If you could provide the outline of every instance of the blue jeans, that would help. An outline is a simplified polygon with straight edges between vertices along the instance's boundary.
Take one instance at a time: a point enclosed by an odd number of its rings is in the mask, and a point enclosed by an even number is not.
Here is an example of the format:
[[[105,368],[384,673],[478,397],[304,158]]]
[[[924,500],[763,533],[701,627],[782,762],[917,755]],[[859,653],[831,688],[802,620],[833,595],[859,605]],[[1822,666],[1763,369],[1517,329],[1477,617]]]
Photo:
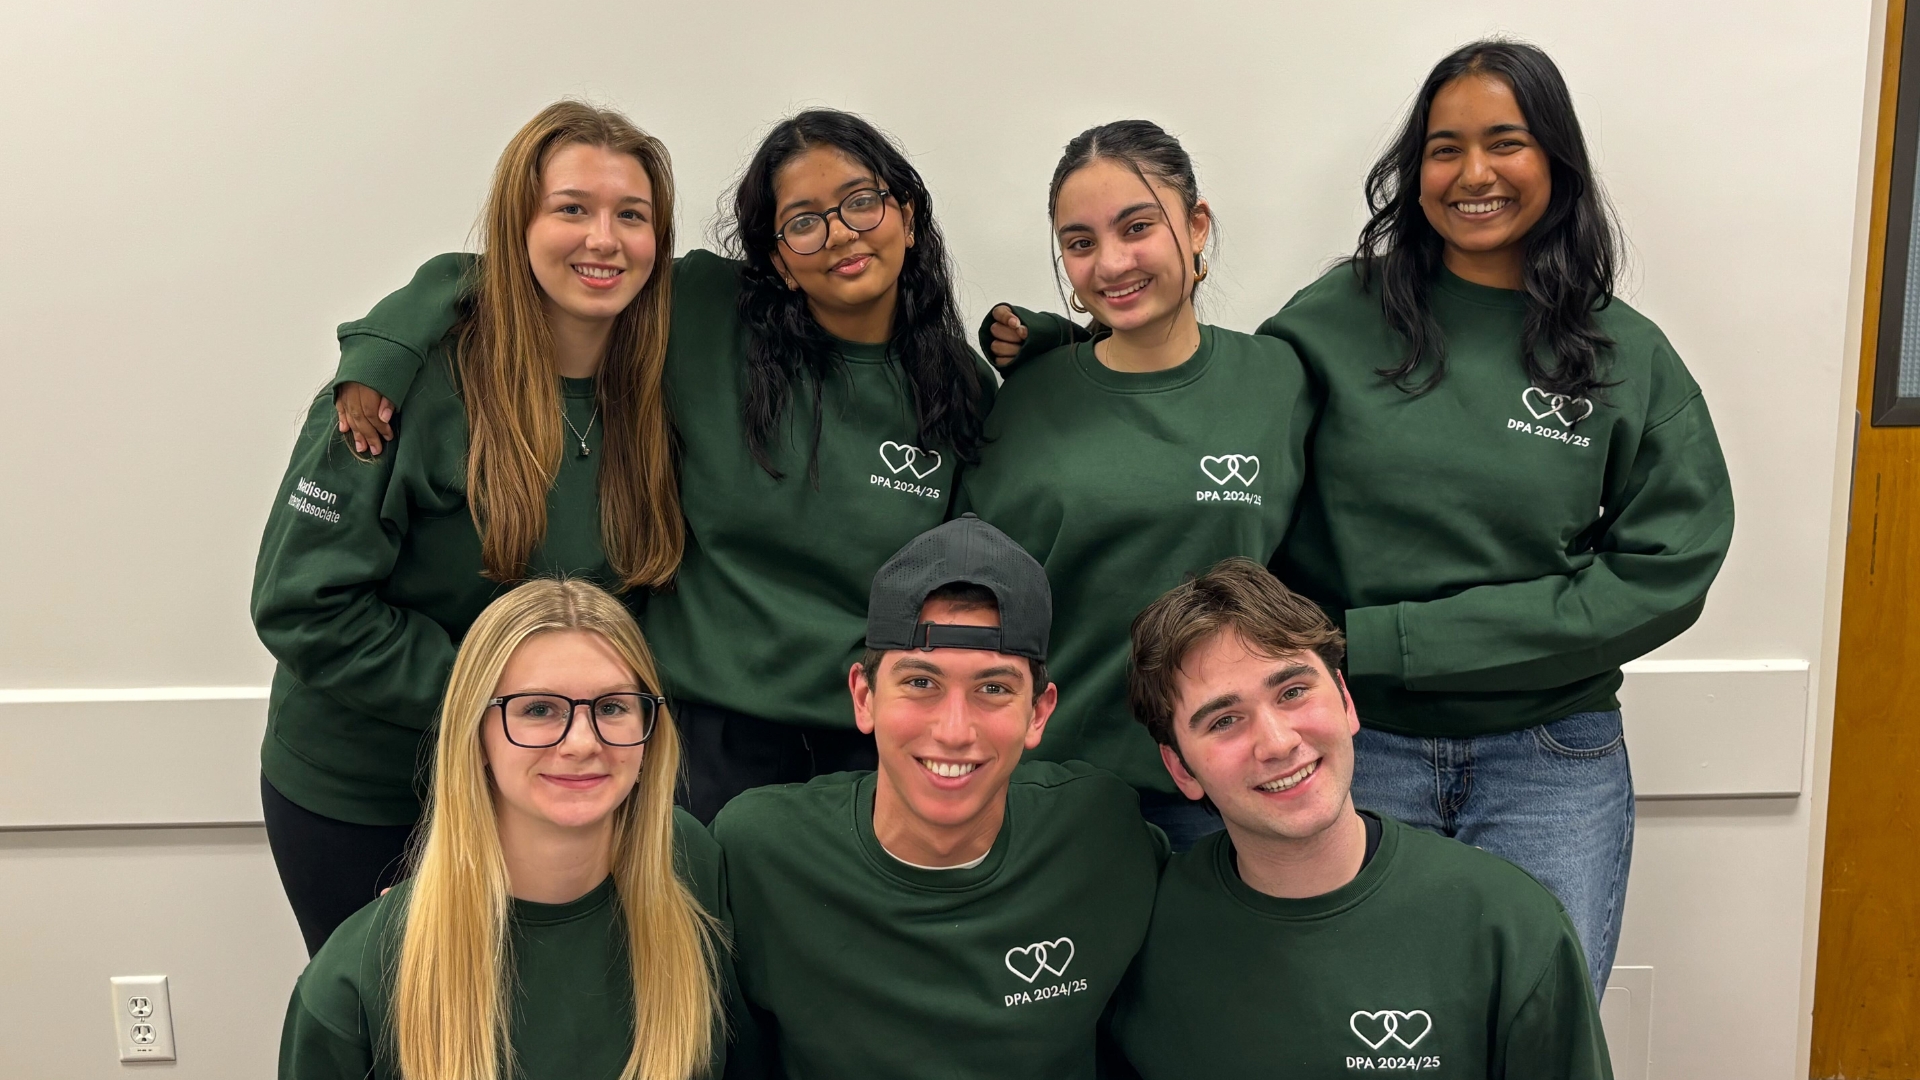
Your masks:
[[[1141,791],[1140,796],[1142,817],[1159,828],[1167,835],[1172,852],[1178,853],[1186,851],[1205,836],[1223,829],[1223,821],[1216,811],[1200,801],[1190,801],[1177,792],[1170,794],[1153,791]]]
[[[1618,941],[1634,831],[1633,789],[1619,710],[1573,714],[1541,726],[1498,735],[1456,739],[1412,737],[1363,728],[1356,738],[1353,794],[1356,805],[1498,854],[1530,873],[1559,899],[1569,915],[1584,950],[1597,997],[1604,993]]]

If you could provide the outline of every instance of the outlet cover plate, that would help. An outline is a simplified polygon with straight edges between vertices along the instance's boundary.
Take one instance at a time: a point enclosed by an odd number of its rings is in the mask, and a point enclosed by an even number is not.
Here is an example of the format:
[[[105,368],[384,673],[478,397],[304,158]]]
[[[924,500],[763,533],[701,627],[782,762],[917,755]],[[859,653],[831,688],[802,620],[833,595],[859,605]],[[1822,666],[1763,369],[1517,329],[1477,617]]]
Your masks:
[[[120,1061],[125,1062],[176,1060],[167,976],[162,975],[112,977],[113,1014]]]

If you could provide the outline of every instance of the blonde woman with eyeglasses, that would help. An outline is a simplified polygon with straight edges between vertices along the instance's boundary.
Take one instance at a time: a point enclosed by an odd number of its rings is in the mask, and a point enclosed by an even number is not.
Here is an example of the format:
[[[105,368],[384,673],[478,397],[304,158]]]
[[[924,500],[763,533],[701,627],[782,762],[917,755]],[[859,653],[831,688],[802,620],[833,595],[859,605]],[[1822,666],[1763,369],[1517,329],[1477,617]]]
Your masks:
[[[281,1080],[495,1080],[674,1080],[718,1074],[723,1063],[724,929],[707,911],[720,909],[719,849],[701,826],[671,801],[681,753],[678,735],[661,699],[652,654],[626,607],[603,590],[581,581],[535,580],[494,601],[476,620],[457,655],[440,719],[435,768],[417,874],[343,922],[304,973],[290,1001],[280,1054]]]

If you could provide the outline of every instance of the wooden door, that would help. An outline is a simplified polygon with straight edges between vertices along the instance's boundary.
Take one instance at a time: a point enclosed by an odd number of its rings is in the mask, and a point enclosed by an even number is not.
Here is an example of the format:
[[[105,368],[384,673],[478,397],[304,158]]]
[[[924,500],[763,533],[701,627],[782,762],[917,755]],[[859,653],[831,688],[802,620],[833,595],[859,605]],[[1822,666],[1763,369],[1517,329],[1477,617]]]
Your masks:
[[[1920,337],[1920,308],[1911,320],[1904,305],[1916,279],[1911,233],[1920,227],[1912,200],[1920,115],[1920,56],[1903,58],[1902,41],[1912,41],[1920,54],[1920,30],[1908,24],[1906,0],[1889,0],[1858,403],[1859,416],[1845,567],[1810,1072],[1815,1079],[1910,1080],[1920,1076],[1920,427],[1912,426],[1920,403],[1899,398],[1899,374],[1913,372],[1913,358],[1902,361],[1902,340]]]

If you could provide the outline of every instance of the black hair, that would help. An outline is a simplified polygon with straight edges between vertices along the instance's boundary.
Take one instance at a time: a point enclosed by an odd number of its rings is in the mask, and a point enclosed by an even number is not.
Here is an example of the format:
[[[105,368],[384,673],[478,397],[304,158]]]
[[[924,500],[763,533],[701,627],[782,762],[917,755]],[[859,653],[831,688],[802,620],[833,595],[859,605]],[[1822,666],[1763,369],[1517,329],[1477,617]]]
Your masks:
[[[777,239],[775,180],[782,166],[813,147],[832,147],[867,167],[901,207],[912,207],[913,246],[907,249],[900,273],[888,352],[906,378],[921,447],[950,446],[963,463],[977,461],[984,420],[982,377],[960,320],[952,268],[925,183],[897,145],[866,120],[842,110],[807,110],[778,123],[762,141],[738,183],[723,233],[727,253],[742,260],[739,314],[750,335],[743,416],[750,449],[756,462],[771,476],[781,477],[769,450],[800,386],[812,383],[812,430],[808,476],[817,486],[824,380],[845,370],[833,338],[813,319],[804,292],[789,289],[773,261]]]
[[[961,610],[984,609],[999,610],[998,596],[988,587],[968,582],[951,582],[940,586],[929,593],[922,604],[945,600]],[[1050,683],[1046,662],[1026,656],[1031,682],[1031,697],[1037,701]],[[875,685],[878,669],[884,659],[885,651],[867,647],[862,657],[861,663],[868,686]]]
[[[1048,217],[1054,221],[1060,189],[1071,175],[1098,160],[1109,160],[1125,165],[1138,176],[1160,202],[1149,177],[1165,184],[1181,196],[1184,223],[1199,203],[1199,186],[1191,157],[1178,140],[1154,122],[1143,120],[1118,120],[1086,129],[1067,143],[1051,179],[1048,196]],[[1189,274],[1198,275],[1201,252],[1195,251],[1191,266],[1183,265],[1182,291],[1186,289]],[[1056,260],[1056,286],[1065,302],[1065,288],[1061,285]],[[1172,228],[1175,218],[1162,203],[1161,208]],[[1176,244],[1180,244],[1178,231],[1174,232]]]
[[[1600,363],[1613,342],[1598,326],[1594,314],[1612,302],[1615,282],[1617,226],[1593,170],[1567,85],[1556,65],[1542,50],[1522,42],[1488,39],[1467,44],[1440,61],[1428,76],[1397,135],[1368,173],[1365,192],[1371,216],[1361,232],[1353,262],[1365,288],[1378,283],[1382,308],[1388,323],[1408,344],[1401,364],[1378,372],[1415,395],[1431,390],[1445,375],[1446,347],[1443,331],[1431,312],[1430,291],[1441,270],[1444,243],[1419,205],[1420,179],[1431,106],[1442,88],[1464,75],[1493,75],[1509,84],[1529,129],[1550,163],[1551,191],[1548,207],[1526,237],[1523,279],[1526,305],[1520,349],[1527,374],[1540,389],[1579,398],[1606,386]],[[1422,378],[1413,378],[1422,365],[1430,365]]]

